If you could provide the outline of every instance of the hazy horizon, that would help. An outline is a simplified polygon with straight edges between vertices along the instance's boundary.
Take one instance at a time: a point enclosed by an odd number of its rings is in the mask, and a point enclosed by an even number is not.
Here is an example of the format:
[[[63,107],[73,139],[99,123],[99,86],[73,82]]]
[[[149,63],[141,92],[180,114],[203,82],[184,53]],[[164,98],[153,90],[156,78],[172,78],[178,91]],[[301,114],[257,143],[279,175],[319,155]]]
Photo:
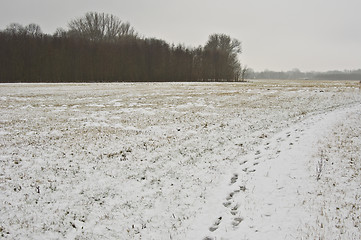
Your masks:
[[[271,2],[266,0],[244,1],[229,0],[224,2],[209,0],[173,2],[164,0],[150,1],[143,0],[125,1],[106,0],[101,2],[93,0],[88,0],[52,2],[43,0],[32,1],[16,0],[6,2],[1,0],[0,17],[0,29],[5,29],[8,24],[15,22],[25,25],[31,23],[39,24],[44,33],[53,34],[58,27],[66,28],[70,20],[82,16],[89,11],[103,12],[115,15],[124,21],[128,21],[141,36],[159,38],[171,43],[194,47],[205,44],[210,34],[217,33],[223,33],[242,41],[243,52],[240,57],[242,63],[257,71],[268,69],[274,71],[286,71],[297,68],[303,71],[320,71],[354,69],[361,69],[361,25],[361,16],[358,12],[361,7],[361,2],[356,0],[340,1],[312,0],[296,1],[276,0]]]

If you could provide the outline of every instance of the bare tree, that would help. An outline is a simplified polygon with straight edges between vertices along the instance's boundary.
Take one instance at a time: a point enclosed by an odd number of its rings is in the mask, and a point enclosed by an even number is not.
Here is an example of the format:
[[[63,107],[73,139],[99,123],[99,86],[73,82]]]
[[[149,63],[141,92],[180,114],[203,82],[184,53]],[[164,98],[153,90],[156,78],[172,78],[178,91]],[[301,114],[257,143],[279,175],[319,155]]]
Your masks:
[[[228,35],[222,34],[214,34],[209,37],[209,39],[204,48],[205,56],[207,62],[207,71],[209,71],[212,79],[218,80],[232,80],[237,78],[238,73],[240,69],[240,64],[238,60],[238,56],[242,51],[241,46],[241,42],[236,39],[231,39]]]
[[[25,36],[38,37],[42,35],[43,34],[39,25],[32,23],[26,26],[25,27],[20,24],[16,23],[11,23],[10,26],[9,24],[5,30],[6,33],[13,35],[21,35]]]
[[[249,70],[247,66],[246,65],[242,68],[241,69],[240,76],[240,80],[241,82],[245,82],[246,77],[247,79],[248,72]]]
[[[61,28],[57,28],[54,34],[53,33],[53,37],[62,38],[66,37],[67,35],[67,31],[65,29]]]
[[[24,27],[20,24],[16,23],[12,23],[10,24],[9,24],[5,30],[6,33],[13,35],[21,35],[26,33],[26,31]]]
[[[113,15],[109,14],[92,12],[87,12],[84,17],[78,18],[74,20],[70,21],[68,25],[70,34],[73,35],[91,40],[96,41],[102,40],[113,41],[122,36],[134,36],[136,35],[134,30],[129,23],[124,23],[117,17]]]
[[[32,23],[28,25],[25,28],[26,33],[28,36],[37,37],[41,36],[43,34],[41,29],[39,25]]]

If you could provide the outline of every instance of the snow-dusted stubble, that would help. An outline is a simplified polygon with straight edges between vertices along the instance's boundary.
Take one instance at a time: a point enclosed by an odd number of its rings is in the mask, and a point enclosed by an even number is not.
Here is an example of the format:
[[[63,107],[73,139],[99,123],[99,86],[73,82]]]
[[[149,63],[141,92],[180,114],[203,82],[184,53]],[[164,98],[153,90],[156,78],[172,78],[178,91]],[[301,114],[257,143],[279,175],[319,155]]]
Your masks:
[[[93,84],[1,84],[0,89],[0,237],[11,239],[48,238],[77,238],[148,239],[184,238],[195,227],[194,222],[207,205],[211,204],[213,191],[230,171],[240,164],[240,159],[267,139],[288,126],[301,120],[326,111],[355,104],[361,100],[357,83],[351,82],[315,82],[256,81],[247,83],[150,83],[125,84],[121,83]]]

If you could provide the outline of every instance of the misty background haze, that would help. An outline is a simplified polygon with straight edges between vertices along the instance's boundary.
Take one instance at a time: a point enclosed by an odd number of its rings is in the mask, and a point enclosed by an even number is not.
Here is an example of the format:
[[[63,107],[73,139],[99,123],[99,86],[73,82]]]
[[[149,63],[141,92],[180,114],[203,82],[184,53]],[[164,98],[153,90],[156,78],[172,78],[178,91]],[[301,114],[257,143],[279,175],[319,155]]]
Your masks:
[[[179,1],[160,0],[152,1],[141,0],[125,1],[108,0],[104,1],[87,0],[69,1],[52,1],[38,0],[34,1],[18,0],[6,1],[0,0],[0,28],[3,29],[13,21],[25,25],[31,23],[39,24],[44,33],[53,34],[58,27],[66,27],[69,20],[80,16],[89,11],[106,12],[120,17],[123,21],[127,21],[140,33],[146,37],[156,37],[172,43],[195,47],[205,44],[210,34],[219,32],[227,34],[241,41],[243,50],[240,61],[257,71],[268,69],[279,71],[284,71],[297,68],[303,71],[319,71],[353,69],[359,69],[361,60],[361,16],[358,11],[361,7],[361,2],[357,0],[338,1],[334,0],[308,0],[298,1],[276,0],[272,1],[260,0],[249,0],[243,1],[229,0],[223,1],[205,0],[193,1],[189,0]]]

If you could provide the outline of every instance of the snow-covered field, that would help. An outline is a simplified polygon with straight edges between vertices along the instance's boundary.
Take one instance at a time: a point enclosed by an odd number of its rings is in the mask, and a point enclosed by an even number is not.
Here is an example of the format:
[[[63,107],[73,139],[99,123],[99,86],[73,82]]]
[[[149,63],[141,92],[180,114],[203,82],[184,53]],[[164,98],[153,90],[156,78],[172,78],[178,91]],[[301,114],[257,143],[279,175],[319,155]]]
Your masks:
[[[0,84],[0,238],[11,239],[361,239],[361,91],[359,82],[291,81],[256,81],[248,83],[175,83],[23,84]]]

